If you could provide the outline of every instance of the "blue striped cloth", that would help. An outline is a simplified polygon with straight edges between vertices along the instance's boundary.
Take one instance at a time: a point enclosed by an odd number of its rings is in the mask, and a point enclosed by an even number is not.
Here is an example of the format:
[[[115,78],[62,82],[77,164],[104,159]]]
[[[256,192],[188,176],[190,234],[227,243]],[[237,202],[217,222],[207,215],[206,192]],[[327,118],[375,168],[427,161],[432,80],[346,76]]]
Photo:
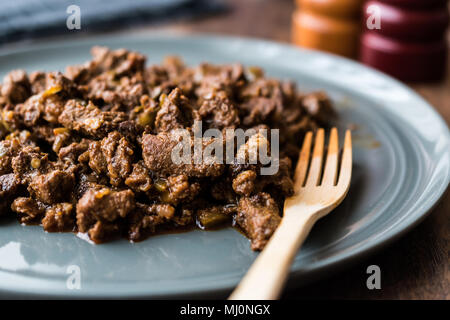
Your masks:
[[[148,24],[176,18],[190,18],[198,15],[218,12],[226,8],[222,0],[0,0],[0,43],[15,41],[23,39],[59,34],[64,34],[67,30],[66,21],[70,14],[66,10],[71,5],[79,6],[81,13],[81,28],[80,32],[109,30],[126,27],[137,24]]]

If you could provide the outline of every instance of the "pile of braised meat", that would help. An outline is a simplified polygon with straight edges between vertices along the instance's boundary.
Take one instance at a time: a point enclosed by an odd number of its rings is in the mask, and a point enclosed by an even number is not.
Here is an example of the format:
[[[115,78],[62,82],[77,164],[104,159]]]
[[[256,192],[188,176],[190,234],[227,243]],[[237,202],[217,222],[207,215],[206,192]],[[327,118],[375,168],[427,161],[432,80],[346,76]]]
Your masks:
[[[112,51],[104,47],[93,47],[93,60],[82,65],[70,66],[64,72],[34,72],[30,74],[20,70],[9,72],[0,87],[0,215],[15,214],[22,224],[40,224],[49,232],[74,231],[88,234],[95,243],[123,235],[135,242],[157,232],[194,227],[209,229],[222,224],[238,226],[250,239],[253,250],[262,249],[280,222],[284,197],[292,194],[292,165],[296,158],[305,132],[327,124],[334,115],[329,99],[321,92],[300,94],[293,84],[265,77],[261,69],[254,67],[245,68],[239,64],[221,65],[202,64],[189,68],[177,57],[167,57],[161,65],[145,66],[146,58],[141,54],[121,49]],[[256,164],[234,163],[174,164],[170,157],[173,146],[170,133],[181,128],[192,130],[194,120],[202,121],[203,129],[264,128],[280,128],[280,147],[279,170],[275,175],[261,175]]]

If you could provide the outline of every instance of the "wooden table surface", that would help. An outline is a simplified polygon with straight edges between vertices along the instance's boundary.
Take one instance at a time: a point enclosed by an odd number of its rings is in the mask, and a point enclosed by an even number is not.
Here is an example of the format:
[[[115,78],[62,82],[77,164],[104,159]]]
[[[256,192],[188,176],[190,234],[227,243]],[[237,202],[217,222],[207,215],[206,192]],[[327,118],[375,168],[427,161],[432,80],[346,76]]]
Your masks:
[[[450,299],[450,263],[449,259],[450,241],[450,197],[448,191],[442,200],[422,223],[398,241],[364,261],[358,263],[352,267],[321,281],[285,293],[284,298],[293,299],[301,298],[314,299],[330,298],[335,299]],[[208,32],[256,37],[285,42],[290,42],[291,13],[294,9],[294,0],[229,0],[230,10],[221,14],[192,21],[180,21],[156,27],[142,27],[140,31],[145,32],[157,30],[204,32]],[[450,68],[448,68],[445,80],[440,83],[428,84],[408,84],[432,104],[450,125]],[[378,265],[381,270],[381,290],[368,290],[366,286],[366,267],[372,264]]]

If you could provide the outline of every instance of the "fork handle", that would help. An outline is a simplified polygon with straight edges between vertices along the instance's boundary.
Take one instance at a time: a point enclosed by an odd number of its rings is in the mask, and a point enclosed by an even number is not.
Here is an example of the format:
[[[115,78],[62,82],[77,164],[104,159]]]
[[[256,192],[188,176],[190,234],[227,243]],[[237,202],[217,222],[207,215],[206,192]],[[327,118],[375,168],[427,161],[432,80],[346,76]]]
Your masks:
[[[302,212],[302,214],[290,214],[286,212],[280,224],[262,252],[259,255],[247,273],[228,299],[232,300],[269,300],[278,298],[286,280],[293,260],[297,252],[309,233],[312,227],[319,217],[319,216],[310,212]]]

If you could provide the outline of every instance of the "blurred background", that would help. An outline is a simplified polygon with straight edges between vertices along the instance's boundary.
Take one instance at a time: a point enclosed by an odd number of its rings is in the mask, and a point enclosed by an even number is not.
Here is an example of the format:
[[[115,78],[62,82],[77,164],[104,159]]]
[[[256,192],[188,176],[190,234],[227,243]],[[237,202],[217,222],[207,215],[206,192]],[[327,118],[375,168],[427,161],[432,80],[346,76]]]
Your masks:
[[[448,56],[448,49],[450,42],[448,0],[442,0],[129,0],[125,1],[119,0],[0,0],[0,50],[29,45],[34,42],[67,40],[106,34],[167,32],[174,33],[186,33],[203,32],[262,38],[340,55],[353,59],[387,73],[406,83],[428,100],[450,125],[450,88]],[[331,278],[310,286],[286,292],[285,298],[431,299],[450,299],[450,265],[448,255],[450,251],[450,200],[447,195],[436,207],[426,221],[388,249]],[[385,270],[382,289],[370,291],[365,287],[366,266],[373,263]]]
[[[448,0],[251,0],[63,0],[2,0],[0,14],[0,43],[5,44],[14,42],[69,35],[74,37],[101,32],[135,31],[141,29],[171,28],[181,31],[201,31],[253,36],[289,42],[303,47],[325,51],[355,59],[405,81],[425,82],[442,80],[445,76],[448,44],[447,29],[449,23]]]

